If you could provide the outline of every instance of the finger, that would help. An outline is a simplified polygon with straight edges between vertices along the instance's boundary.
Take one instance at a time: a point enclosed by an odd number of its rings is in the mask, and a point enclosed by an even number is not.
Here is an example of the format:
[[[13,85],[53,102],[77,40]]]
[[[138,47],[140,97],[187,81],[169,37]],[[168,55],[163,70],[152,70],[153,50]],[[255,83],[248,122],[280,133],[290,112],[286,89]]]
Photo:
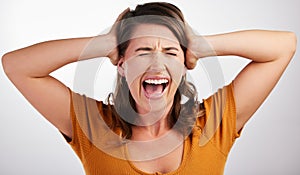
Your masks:
[[[115,54],[109,57],[112,64],[116,66],[117,65],[119,60],[118,57],[117,53],[115,53]]]
[[[118,64],[118,60],[116,59],[110,59],[111,63],[115,66]]]
[[[189,69],[190,70],[195,68],[197,63],[196,60],[196,59],[192,61],[186,61],[186,65],[187,69]]]
[[[116,22],[117,22],[121,20],[122,20],[123,16],[130,11],[130,10],[129,6],[128,8],[126,8],[123,12],[119,14],[118,19],[117,17]]]
[[[197,57],[194,56],[193,53],[192,53],[188,50],[186,54],[186,56],[185,63],[187,68],[190,69],[194,69],[196,65],[198,60]]]

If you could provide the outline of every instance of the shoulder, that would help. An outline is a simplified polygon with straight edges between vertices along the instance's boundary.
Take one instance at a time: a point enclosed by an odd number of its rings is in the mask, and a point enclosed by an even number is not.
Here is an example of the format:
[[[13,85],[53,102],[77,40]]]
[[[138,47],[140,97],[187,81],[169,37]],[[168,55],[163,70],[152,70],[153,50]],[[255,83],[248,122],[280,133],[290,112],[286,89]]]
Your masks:
[[[204,107],[205,113],[202,118],[198,116],[197,123],[202,129],[202,134],[206,139],[206,141],[213,140],[220,143],[221,142],[226,143],[230,145],[238,136],[236,132],[236,108],[234,98],[234,94],[233,83],[231,83],[221,88],[216,92],[206,99],[203,100]]]
[[[71,91],[71,114],[77,118],[81,117],[80,118],[80,120],[90,120],[93,118],[98,118],[98,116],[101,116],[107,124],[111,123],[111,118],[113,107],[114,106],[108,103],[109,102],[99,100],[85,95],[77,92]],[[83,121],[86,122],[88,121]]]

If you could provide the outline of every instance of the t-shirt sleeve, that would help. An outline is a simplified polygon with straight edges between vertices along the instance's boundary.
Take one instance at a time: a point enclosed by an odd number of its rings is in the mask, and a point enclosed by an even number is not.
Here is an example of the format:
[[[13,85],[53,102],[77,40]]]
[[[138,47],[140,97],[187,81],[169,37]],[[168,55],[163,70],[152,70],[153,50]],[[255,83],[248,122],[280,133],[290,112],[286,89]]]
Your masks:
[[[86,154],[90,149],[89,148],[91,147],[91,143],[87,138],[85,133],[83,132],[82,127],[80,123],[78,118],[80,117],[82,118],[86,116],[84,115],[80,115],[80,113],[83,114],[85,113],[85,109],[84,107],[87,100],[87,97],[83,95],[74,92],[70,90],[70,116],[72,123],[72,138],[69,139],[71,140],[67,140],[70,145],[79,157],[82,160],[82,156]]]
[[[110,109],[102,101],[98,101],[92,98],[87,97],[87,96],[76,93],[70,90],[70,115],[72,123],[72,139],[68,142],[79,157],[80,159],[84,159],[85,156],[92,150],[96,147],[104,150],[105,143],[106,143],[117,135],[108,127],[111,121],[111,117],[112,113]],[[119,138],[119,136],[116,137]]]
[[[203,134],[205,139],[202,139],[203,144],[206,139],[210,141],[225,154],[228,154],[230,150],[236,139],[240,136],[240,132],[236,132],[236,108],[234,96],[234,90],[233,83],[232,83],[220,89],[215,93],[207,99],[204,100],[204,104],[206,111],[206,120],[205,125],[203,128]]]

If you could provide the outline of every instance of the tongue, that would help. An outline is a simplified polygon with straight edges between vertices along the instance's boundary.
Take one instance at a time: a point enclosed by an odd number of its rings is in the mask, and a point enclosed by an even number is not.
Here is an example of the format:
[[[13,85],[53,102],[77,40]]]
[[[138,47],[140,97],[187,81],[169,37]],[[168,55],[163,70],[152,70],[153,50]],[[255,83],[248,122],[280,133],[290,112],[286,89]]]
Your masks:
[[[145,87],[145,91],[150,95],[158,94],[162,93],[163,89],[163,85],[153,85],[147,84]]]

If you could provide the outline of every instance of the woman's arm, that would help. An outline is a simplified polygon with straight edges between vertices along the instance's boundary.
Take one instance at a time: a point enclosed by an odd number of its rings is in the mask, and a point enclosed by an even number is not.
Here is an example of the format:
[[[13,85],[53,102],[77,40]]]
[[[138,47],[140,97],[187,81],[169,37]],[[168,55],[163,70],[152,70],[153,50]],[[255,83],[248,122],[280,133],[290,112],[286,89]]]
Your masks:
[[[220,56],[229,55],[241,56],[252,61],[237,75],[234,81],[235,98],[237,111],[237,131],[239,131],[250,118],[263,102],[274,87],[278,81],[293,56],[296,49],[296,37],[294,33],[290,32],[256,30],[255,30],[250,30],[246,31],[242,31],[204,37],[194,37],[194,48],[203,48],[194,53],[198,58],[216,55]],[[212,50],[207,47],[200,47],[204,40],[208,42],[213,50]],[[191,62],[186,64],[191,66],[192,68],[195,64],[196,63]]]
[[[72,130],[69,110],[70,112],[70,96],[67,87],[59,81],[49,75],[52,72],[67,64],[78,61],[78,59],[85,59],[104,56],[107,56],[109,52],[113,49],[113,45],[111,39],[108,35],[100,35],[102,36],[70,39],[50,41],[37,44],[21,49],[5,54],[2,59],[3,68],[8,77],[29,102],[49,121],[61,131],[71,138],[72,134]],[[84,52],[89,54],[81,55],[81,53],[91,40],[98,43],[99,48],[89,48],[89,50]]]
[[[129,7],[120,14],[111,29],[107,34],[101,35],[94,37],[79,38],[49,41],[37,44],[21,49],[5,54],[2,59],[3,68],[8,77],[29,102],[49,121],[62,132],[69,137],[72,138],[72,128],[70,116],[70,96],[68,88],[55,78],[49,75],[52,72],[70,63],[82,60],[98,57],[108,57],[113,64],[116,65],[118,60],[118,55],[116,37],[116,24],[122,19],[123,15],[129,11]]]

